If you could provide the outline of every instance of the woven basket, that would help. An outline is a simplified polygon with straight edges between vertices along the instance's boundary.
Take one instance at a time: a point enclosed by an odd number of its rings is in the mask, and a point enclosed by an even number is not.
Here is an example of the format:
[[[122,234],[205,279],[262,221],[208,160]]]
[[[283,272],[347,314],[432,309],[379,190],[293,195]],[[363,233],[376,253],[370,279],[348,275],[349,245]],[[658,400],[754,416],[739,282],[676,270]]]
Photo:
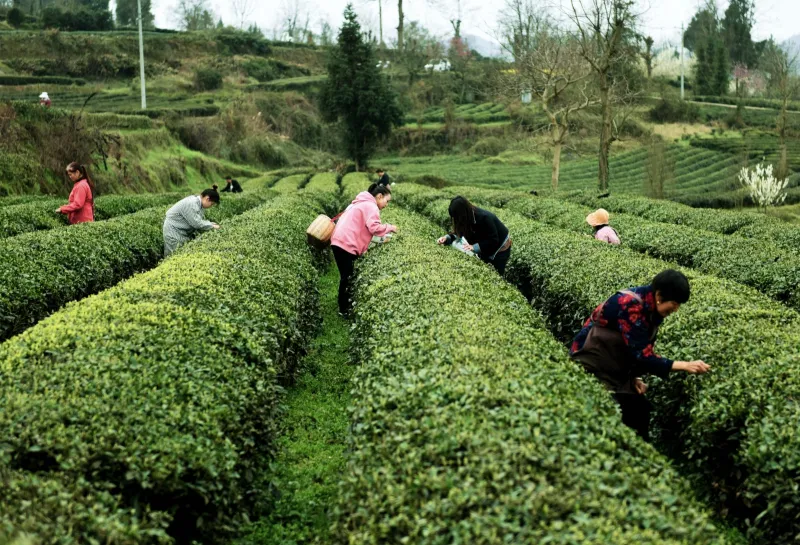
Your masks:
[[[318,249],[323,249],[329,245],[334,230],[335,224],[327,215],[319,215],[306,230],[308,243]]]

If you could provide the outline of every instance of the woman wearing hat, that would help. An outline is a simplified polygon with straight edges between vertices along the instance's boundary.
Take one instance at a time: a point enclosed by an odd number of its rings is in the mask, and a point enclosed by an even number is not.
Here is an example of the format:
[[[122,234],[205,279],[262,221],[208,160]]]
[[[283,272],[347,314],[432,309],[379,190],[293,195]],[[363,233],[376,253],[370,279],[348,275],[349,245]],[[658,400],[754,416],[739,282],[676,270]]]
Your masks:
[[[620,245],[620,240],[616,231],[609,226],[609,214],[606,210],[601,208],[592,213],[587,216],[586,221],[594,230],[594,237],[595,239],[615,245]]]
[[[47,92],[43,92],[39,95],[40,101],[40,105],[49,108],[51,105],[51,100]]]

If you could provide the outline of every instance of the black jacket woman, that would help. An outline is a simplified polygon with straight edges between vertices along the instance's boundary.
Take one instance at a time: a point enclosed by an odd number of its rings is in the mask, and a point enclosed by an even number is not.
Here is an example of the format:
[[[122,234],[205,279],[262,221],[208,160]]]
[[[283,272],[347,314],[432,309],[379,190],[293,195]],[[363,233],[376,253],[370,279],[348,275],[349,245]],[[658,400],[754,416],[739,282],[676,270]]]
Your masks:
[[[511,239],[508,229],[492,212],[476,207],[463,197],[457,196],[450,202],[449,213],[453,227],[452,232],[438,239],[438,243],[442,245],[449,245],[462,237],[469,243],[463,247],[465,251],[473,251],[482,261],[492,264],[499,274],[503,275],[508,261],[510,257]]]

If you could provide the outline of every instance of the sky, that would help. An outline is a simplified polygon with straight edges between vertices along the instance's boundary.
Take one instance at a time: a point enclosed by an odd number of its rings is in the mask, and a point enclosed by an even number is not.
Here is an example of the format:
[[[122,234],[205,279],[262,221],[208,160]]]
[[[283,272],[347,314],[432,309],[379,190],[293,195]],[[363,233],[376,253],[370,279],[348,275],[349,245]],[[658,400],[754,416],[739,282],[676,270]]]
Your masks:
[[[496,36],[497,21],[506,0],[404,0],[405,21],[417,20],[434,33],[442,36],[453,35],[449,21],[458,12],[457,3],[462,5],[462,33],[477,35],[490,40]],[[301,11],[309,14],[310,26],[316,32],[322,20],[327,20],[336,28],[341,21],[343,12],[349,0],[249,0],[254,7],[245,25],[256,23],[269,37],[273,37],[273,29],[279,28],[288,6],[300,5]],[[640,0],[643,28],[658,44],[679,42],[681,24],[688,24],[699,5],[699,0]],[[754,39],[759,40],[773,36],[779,43],[800,33],[800,0],[756,0]],[[362,26],[378,32],[378,0],[351,0],[362,21]],[[157,26],[165,28],[175,28],[177,23],[174,16],[177,0],[152,0]],[[396,0],[383,0],[384,35],[387,40],[394,37],[398,19]],[[231,6],[235,0],[208,0],[210,7],[228,24],[238,25]],[[717,0],[721,12],[728,6],[728,0]]]

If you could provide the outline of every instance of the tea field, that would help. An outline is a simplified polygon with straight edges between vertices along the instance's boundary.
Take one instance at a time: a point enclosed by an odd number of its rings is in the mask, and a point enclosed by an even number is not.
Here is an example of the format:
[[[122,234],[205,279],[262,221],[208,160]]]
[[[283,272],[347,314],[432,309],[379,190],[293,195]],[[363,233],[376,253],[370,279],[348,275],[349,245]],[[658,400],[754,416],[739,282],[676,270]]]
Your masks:
[[[752,165],[762,161],[777,161],[776,138],[720,138],[695,138],[690,141],[691,145],[673,144],[666,147],[665,159],[672,166],[671,177],[664,184],[664,197],[693,206],[730,208],[742,204],[746,196],[736,177],[744,164]],[[546,192],[551,189],[551,165],[541,159],[531,160],[532,154],[504,152],[497,156],[463,155],[447,155],[412,157],[383,157],[380,164],[402,180],[412,180],[424,176],[434,176],[449,184]],[[648,166],[652,152],[646,146],[612,154],[610,161],[610,188],[616,193],[642,195],[647,193]],[[576,157],[561,163],[559,191],[592,190],[597,186],[597,159]],[[798,140],[792,140],[788,148],[788,157],[790,188],[788,202],[800,201],[800,194],[793,188],[800,184],[800,169]]]
[[[755,212],[708,210],[621,193],[604,199],[581,189],[543,198],[515,189],[457,185],[440,189],[398,182],[382,219],[400,227],[393,240],[368,252],[357,266],[352,323],[336,314],[338,275],[329,253],[310,249],[304,231],[318,213],[335,214],[370,182],[366,175],[300,170],[273,171],[244,182],[245,194],[227,195],[208,215],[223,228],[199,237],[163,260],[160,226],[166,209],[184,193],[98,197],[96,223],[66,227],[52,211],[57,202],[48,197],[0,198],[3,225],[0,310],[0,424],[5,432],[0,450],[0,543],[115,543],[408,543],[765,544],[791,542],[800,532],[798,401],[800,306],[800,229]],[[693,298],[661,328],[659,352],[674,359],[705,359],[713,368],[711,374],[651,381],[656,437],[651,446],[622,424],[615,404],[600,385],[569,360],[565,346],[594,307],[619,288],[644,284],[666,267],[680,267],[692,280]],[[446,230],[448,201],[457,193],[499,213],[515,241],[505,279],[483,263],[433,242]],[[624,244],[612,248],[589,238],[584,215],[600,204],[608,209]],[[721,153],[692,147],[683,149],[698,160]],[[642,158],[633,153],[616,166],[635,168]]]

